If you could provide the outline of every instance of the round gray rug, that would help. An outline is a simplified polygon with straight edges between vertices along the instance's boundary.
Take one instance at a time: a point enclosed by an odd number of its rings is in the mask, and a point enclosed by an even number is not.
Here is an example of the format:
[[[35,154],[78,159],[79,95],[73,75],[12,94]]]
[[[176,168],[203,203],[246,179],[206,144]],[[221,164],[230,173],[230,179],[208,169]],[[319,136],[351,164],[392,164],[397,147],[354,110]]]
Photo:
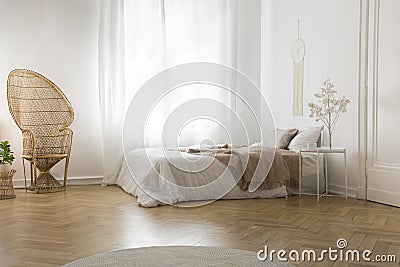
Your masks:
[[[194,266],[198,267],[209,266],[236,266],[240,267],[245,266],[261,267],[270,266],[294,266],[288,263],[283,263],[276,260],[272,261],[258,261],[256,252],[225,248],[221,248],[194,246],[160,246],[158,247],[149,247],[121,250],[99,254],[78,260],[64,266],[69,267],[96,266],[144,266],[148,267],[171,266],[179,266],[188,267]]]

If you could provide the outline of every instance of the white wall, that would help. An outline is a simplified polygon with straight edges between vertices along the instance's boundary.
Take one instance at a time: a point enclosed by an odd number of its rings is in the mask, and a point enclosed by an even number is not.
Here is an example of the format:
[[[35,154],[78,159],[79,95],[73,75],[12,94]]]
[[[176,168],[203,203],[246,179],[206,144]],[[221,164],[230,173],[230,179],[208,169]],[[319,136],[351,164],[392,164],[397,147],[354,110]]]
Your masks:
[[[307,104],[313,98],[313,94],[319,91],[323,81],[329,76],[335,84],[339,95],[344,95],[352,101],[347,112],[339,119],[333,138],[333,145],[348,148],[349,174],[349,186],[354,189],[358,186],[358,165],[357,144],[358,136],[357,128],[358,112],[357,100],[358,92],[358,46],[359,16],[359,1],[337,0],[262,0],[262,51],[262,88],[270,103],[278,128],[296,127],[301,128],[316,124],[309,116]],[[297,19],[300,19],[300,37],[305,41],[306,47],[304,74],[304,117],[292,117],[292,69],[291,48],[297,37]],[[342,173],[336,171],[344,168],[342,162],[338,159],[331,157],[329,161],[329,182],[331,190],[339,191],[343,189],[344,181]],[[354,190],[348,192],[355,194]]]
[[[0,0],[0,139],[9,139],[17,157],[13,166],[18,170],[14,179],[18,185],[18,180],[23,179],[22,161],[20,157],[21,145],[21,135],[8,110],[6,98],[7,77],[9,72],[16,68],[25,68],[35,70],[47,77],[59,86],[70,101],[75,111],[75,119],[71,127],[74,132],[73,142],[69,173],[69,181],[79,178],[94,178],[102,177],[102,155],[101,151],[97,75],[98,0],[93,0]],[[55,170],[54,175],[61,177],[62,173],[60,164]]]

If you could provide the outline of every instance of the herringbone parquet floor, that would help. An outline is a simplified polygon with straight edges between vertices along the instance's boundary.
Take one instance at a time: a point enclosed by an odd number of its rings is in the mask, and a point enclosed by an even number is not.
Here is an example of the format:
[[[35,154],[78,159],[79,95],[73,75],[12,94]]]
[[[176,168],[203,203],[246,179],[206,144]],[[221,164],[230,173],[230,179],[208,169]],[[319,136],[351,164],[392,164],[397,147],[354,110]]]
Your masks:
[[[291,197],[285,199],[231,200],[218,201],[210,205],[196,208],[180,208],[167,206],[150,209],[139,207],[134,198],[117,187],[85,186],[70,186],[66,192],[36,195],[27,193],[23,190],[17,190],[17,199],[0,201],[0,266],[58,266],[77,259],[102,252],[126,248],[156,245],[197,245],[229,247],[257,251],[267,245],[272,249],[303,249],[312,248],[318,251],[331,247],[336,248],[336,239],[345,238],[349,244],[348,248],[368,249],[373,250],[374,254],[392,254],[397,256],[397,262],[400,260],[400,209],[375,203],[351,199],[335,198],[322,199],[320,203],[316,202],[314,197]],[[327,262],[317,264],[301,263],[300,266],[379,266],[375,263],[338,263]],[[399,263],[386,263],[381,266],[397,266]]]

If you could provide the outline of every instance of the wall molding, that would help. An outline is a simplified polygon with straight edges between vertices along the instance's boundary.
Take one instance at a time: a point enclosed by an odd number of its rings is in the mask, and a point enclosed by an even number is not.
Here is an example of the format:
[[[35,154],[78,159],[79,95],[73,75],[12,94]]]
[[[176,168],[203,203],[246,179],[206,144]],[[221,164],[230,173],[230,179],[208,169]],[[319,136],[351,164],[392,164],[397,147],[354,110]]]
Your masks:
[[[102,183],[103,177],[101,176],[85,176],[83,177],[68,177],[67,182],[67,186],[82,185],[101,185]],[[14,188],[18,189],[22,189],[25,188],[24,183],[24,179],[15,179],[17,180],[13,180]],[[63,180],[59,180],[60,183],[63,183]]]
[[[368,71],[369,61],[369,24],[370,0],[360,0],[359,37],[359,73],[358,84],[359,82],[358,91],[358,159],[359,169],[358,188],[363,190],[357,190],[357,198],[362,199],[366,199],[367,185],[366,163],[367,161],[367,136],[368,108],[367,110],[368,99],[369,69]]]
[[[336,184],[328,184],[328,192],[340,195],[345,195],[346,191],[346,190],[345,186]],[[347,187],[347,196],[351,198],[358,198],[358,192],[357,188],[351,187]]]

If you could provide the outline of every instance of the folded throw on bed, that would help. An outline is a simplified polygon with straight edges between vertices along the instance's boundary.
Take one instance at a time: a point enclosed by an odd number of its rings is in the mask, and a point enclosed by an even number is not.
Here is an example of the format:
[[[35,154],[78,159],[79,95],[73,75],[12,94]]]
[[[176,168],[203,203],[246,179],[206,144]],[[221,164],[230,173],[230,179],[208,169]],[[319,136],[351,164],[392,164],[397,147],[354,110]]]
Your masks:
[[[237,184],[244,190],[248,190],[251,181],[255,178],[264,180],[257,190],[268,190],[277,188],[283,186],[283,185],[293,187],[298,186],[299,168],[299,155],[295,152],[284,150],[275,150],[271,148],[256,146],[250,147],[238,147],[198,149],[188,149],[187,152],[196,154],[203,153],[212,154],[217,159],[228,166],[231,162],[231,156],[234,155],[238,156],[242,165],[242,176]],[[272,156],[273,157],[272,166],[271,164]],[[268,172],[268,166],[271,166]]]
[[[289,171],[290,175],[290,183],[287,185],[292,188],[298,188],[299,184],[299,159],[300,155],[299,152],[282,149],[278,149],[276,154],[280,154],[283,158]]]

